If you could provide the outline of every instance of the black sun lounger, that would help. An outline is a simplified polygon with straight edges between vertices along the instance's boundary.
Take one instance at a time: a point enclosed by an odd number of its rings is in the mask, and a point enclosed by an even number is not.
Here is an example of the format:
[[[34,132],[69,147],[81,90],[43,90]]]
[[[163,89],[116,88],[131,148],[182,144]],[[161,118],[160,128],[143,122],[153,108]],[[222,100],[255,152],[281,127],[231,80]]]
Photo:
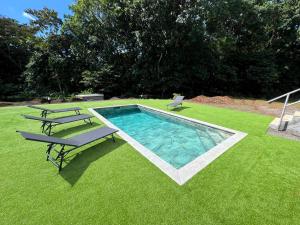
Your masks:
[[[86,133],[80,134],[70,138],[65,139],[49,136],[38,134],[30,133],[22,131],[17,131],[27,140],[42,142],[48,143],[48,147],[46,153],[46,160],[51,162],[57,167],[60,172],[62,168],[62,163],[66,155],[72,151],[80,147],[95,141],[111,135],[114,142],[115,142],[114,135],[118,130],[108,127],[103,127],[98,129],[90,131]],[[60,145],[60,149],[58,151],[54,150],[55,145]],[[55,152],[58,154],[54,157],[51,156],[50,152]],[[65,146],[71,146],[71,149],[65,151]]]
[[[48,114],[53,113],[57,113],[66,112],[75,111],[76,114],[80,114],[80,112],[78,112],[82,109],[79,107],[66,108],[60,109],[50,109],[38,106],[30,105],[27,106],[34,109],[42,110],[41,111],[41,116],[43,117],[47,117]]]
[[[42,123],[41,127],[43,132],[46,134],[51,135],[51,131],[53,127],[58,125],[73,122],[83,120],[87,123],[93,124],[92,123],[90,119],[90,118],[94,117],[88,114],[80,114],[78,115],[69,116],[57,118],[49,118],[39,117],[28,115],[22,115],[27,119],[29,119],[41,121]]]

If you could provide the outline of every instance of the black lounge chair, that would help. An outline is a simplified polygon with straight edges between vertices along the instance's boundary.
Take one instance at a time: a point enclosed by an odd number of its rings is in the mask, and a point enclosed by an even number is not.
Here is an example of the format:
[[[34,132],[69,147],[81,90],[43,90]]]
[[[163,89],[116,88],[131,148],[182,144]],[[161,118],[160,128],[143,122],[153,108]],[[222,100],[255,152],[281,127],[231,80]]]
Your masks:
[[[43,117],[47,117],[48,114],[53,113],[57,113],[66,112],[75,111],[75,112],[77,115],[81,113],[80,112],[81,108],[79,107],[66,108],[60,109],[50,109],[42,107],[32,105],[28,105],[28,107],[35,109],[41,110],[41,116]]]
[[[57,167],[60,172],[62,168],[62,163],[66,155],[72,151],[80,147],[95,141],[111,135],[114,142],[115,142],[114,135],[118,130],[108,127],[103,127],[98,129],[94,130],[81,134],[66,139],[43,135],[39,134],[30,133],[22,131],[17,131],[27,140],[42,142],[48,143],[48,147],[46,151],[46,160],[51,162]],[[54,150],[55,145],[60,145],[60,150]],[[51,157],[51,152],[55,152],[57,153],[56,157]],[[71,146],[72,148],[68,150],[65,150],[65,146]]]
[[[89,119],[93,117],[93,116],[86,114],[81,114],[77,115],[69,116],[57,118],[49,118],[39,117],[28,115],[22,115],[27,119],[37,120],[42,122],[41,129],[42,127],[42,132],[48,135],[51,135],[51,131],[53,127],[58,125],[68,123],[77,121],[84,120],[84,122],[92,124],[91,120]]]
[[[167,108],[170,107],[177,107],[179,104],[181,107],[183,102],[184,96],[176,96],[172,103],[168,104],[167,107]]]

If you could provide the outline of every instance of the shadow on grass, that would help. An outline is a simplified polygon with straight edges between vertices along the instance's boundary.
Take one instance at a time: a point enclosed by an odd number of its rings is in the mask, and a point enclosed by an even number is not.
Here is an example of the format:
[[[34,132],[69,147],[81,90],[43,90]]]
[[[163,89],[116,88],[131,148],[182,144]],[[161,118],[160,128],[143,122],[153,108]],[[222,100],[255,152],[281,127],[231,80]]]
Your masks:
[[[115,137],[116,142],[113,142],[111,138],[108,138],[95,145],[84,150],[72,156],[66,158],[66,162],[67,164],[63,167],[61,173],[60,171],[60,175],[71,185],[75,185],[85,171],[89,166],[92,163],[102,157],[126,143],[125,141],[119,138]]]
[[[186,109],[191,108],[192,107],[181,106],[183,107],[177,107],[170,110],[172,111],[179,112]]]
[[[61,138],[62,137],[75,133],[86,130],[87,129],[93,128],[95,127],[99,127],[100,129],[100,124],[98,123],[92,122],[92,124],[85,123],[77,126],[64,129],[60,130],[56,132],[54,130],[54,132],[53,136]],[[59,130],[59,127],[58,128]]]

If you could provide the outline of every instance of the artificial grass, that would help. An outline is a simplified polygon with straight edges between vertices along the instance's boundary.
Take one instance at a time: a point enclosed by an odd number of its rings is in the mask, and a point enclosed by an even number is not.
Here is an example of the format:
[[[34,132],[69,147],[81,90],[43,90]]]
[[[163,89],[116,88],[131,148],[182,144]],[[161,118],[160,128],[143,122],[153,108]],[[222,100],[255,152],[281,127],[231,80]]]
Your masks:
[[[24,107],[10,107],[0,108],[0,141],[1,145],[0,158],[0,223],[5,225],[14,224],[52,224],[156,224],[206,224],[247,224],[252,225],[273,224],[300,224],[300,143],[266,135],[266,129],[272,118],[267,116],[184,102],[184,108],[174,112],[180,114],[248,133],[247,137],[237,144],[182,186],[178,185],[120,138],[114,143],[108,140],[102,140],[81,148],[69,158],[60,175],[52,164],[45,161],[45,144],[27,141],[14,131],[21,130],[40,132],[39,123],[23,119],[20,114],[39,114],[37,110]],[[170,101],[160,100],[118,100],[111,101],[48,105],[55,108],[79,106],[85,109],[99,106],[138,103],[166,110],[165,104]],[[92,127],[78,122],[55,127],[56,136],[66,137],[104,125],[94,117]]]

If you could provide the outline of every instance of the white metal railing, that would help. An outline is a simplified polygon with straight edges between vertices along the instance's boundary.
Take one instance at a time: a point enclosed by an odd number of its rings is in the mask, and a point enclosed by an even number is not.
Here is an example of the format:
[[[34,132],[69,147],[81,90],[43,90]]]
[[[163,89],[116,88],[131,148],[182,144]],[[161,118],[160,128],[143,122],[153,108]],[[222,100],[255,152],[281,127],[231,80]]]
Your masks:
[[[289,104],[286,106],[289,106],[300,103],[300,100],[297,101]]]
[[[295,90],[282,95],[272,99],[267,102],[270,103],[271,103],[275,101],[284,97],[286,97],[285,100],[285,101],[282,112],[280,118],[279,127],[278,125],[278,130],[281,131],[285,129],[283,128],[281,128],[282,122],[285,114],[286,108],[287,107],[295,104],[300,103],[300,100],[297,101],[289,104],[288,103],[290,96],[291,95],[295,93],[300,91],[300,88]]]

